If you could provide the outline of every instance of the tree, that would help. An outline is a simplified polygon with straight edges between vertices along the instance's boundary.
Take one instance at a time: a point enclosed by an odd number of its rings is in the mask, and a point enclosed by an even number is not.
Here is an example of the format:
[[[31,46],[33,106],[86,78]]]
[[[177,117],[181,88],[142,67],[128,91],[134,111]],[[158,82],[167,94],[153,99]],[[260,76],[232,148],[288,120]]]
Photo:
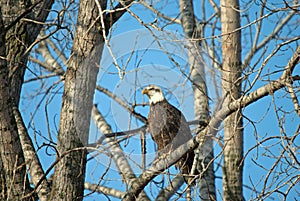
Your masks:
[[[1,200],[83,200],[95,199],[152,200],[184,199],[203,200],[258,200],[278,197],[283,200],[296,198],[299,194],[297,187],[299,163],[299,104],[298,100],[299,86],[299,1],[270,2],[264,1],[253,2],[229,1],[214,2],[183,0],[170,2],[122,1],[83,1],[2,1],[0,7],[0,157]],[[156,160],[155,149],[147,131],[147,104],[140,92],[143,87],[151,83],[162,85],[168,100],[186,115],[195,137],[171,153]],[[182,176],[172,165],[188,151],[195,151],[194,174],[190,177],[197,185],[191,186],[184,183]]]
[[[201,44],[203,42],[198,40],[204,37],[204,30],[197,26],[197,22],[195,18],[193,2],[191,1],[180,1],[180,9],[182,25],[184,31],[187,38],[187,42],[189,51],[188,58],[189,62],[192,86],[193,86],[194,100],[194,107],[195,119],[200,120],[198,121],[208,122],[210,118],[209,115],[209,103],[206,83],[205,72],[205,64],[202,51]],[[215,183],[214,181],[215,179],[213,163],[210,162],[213,160],[213,144],[211,139],[207,139],[203,146],[196,150],[196,159],[200,159],[197,162],[197,168],[199,172],[203,172],[203,176],[199,179],[199,186],[201,199],[206,200],[216,200]],[[194,133],[200,133],[203,128],[200,125]]]
[[[1,68],[1,105],[1,116],[0,124],[1,130],[1,142],[0,146],[1,159],[0,163],[1,171],[1,184],[1,199],[14,200],[20,200],[22,196],[26,195],[30,192],[30,188],[28,178],[26,174],[25,164],[26,160],[24,157],[25,153],[24,144],[22,148],[18,134],[17,123],[13,113],[13,107],[16,107],[19,103],[21,89],[23,82],[23,78],[28,57],[28,50],[26,47],[32,45],[42,27],[42,26],[20,20],[25,17],[29,19],[33,16],[32,20],[41,21],[41,22],[45,21],[52,4],[52,1],[46,1],[42,3],[37,2],[33,2],[30,5],[28,2],[10,1],[1,1],[0,21],[1,31]],[[44,194],[38,195],[42,198]],[[39,179],[39,174],[36,179]]]
[[[220,1],[221,9],[222,39],[222,86],[224,102],[227,105],[233,101],[239,99],[241,96],[241,74],[242,70],[241,61],[241,38],[240,25],[239,2],[234,0],[232,1]],[[223,177],[223,184],[224,200],[243,200],[243,188],[242,184],[243,172],[243,166],[241,163],[243,156],[243,128],[242,115],[240,109],[227,116],[224,122],[224,154]]]

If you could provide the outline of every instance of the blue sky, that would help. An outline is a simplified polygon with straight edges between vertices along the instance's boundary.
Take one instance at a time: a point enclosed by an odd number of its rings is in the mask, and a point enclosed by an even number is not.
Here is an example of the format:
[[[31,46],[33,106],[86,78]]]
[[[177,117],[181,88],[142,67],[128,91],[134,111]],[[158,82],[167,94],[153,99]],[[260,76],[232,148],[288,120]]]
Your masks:
[[[138,104],[147,102],[147,98],[143,97],[141,93],[141,88],[150,83],[154,83],[163,87],[167,98],[172,104],[181,109],[188,120],[194,120],[193,107],[193,100],[190,82],[183,76],[181,71],[188,74],[187,53],[184,47],[184,40],[181,27],[177,25],[166,26],[167,34],[153,30],[153,34],[159,38],[163,47],[181,67],[180,69],[169,59],[158,45],[150,32],[141,26],[139,22],[126,13],[116,25],[110,40],[110,47],[119,64],[126,72],[125,77],[121,79],[111,57],[106,48],[103,54],[100,66],[97,84],[103,86],[116,94],[129,105],[134,102]],[[247,107],[244,111],[245,119],[244,142],[245,152],[256,144],[256,140],[260,141],[263,136],[279,136],[281,132],[277,125],[275,109],[280,107],[282,111],[290,111],[290,113],[278,112],[279,116],[283,122],[288,136],[292,134],[299,124],[299,117],[293,113],[292,101],[288,98],[283,98],[287,94],[282,90],[274,94],[276,105],[270,97],[266,97]],[[21,110],[26,123],[30,123],[30,117],[34,115],[30,125],[34,122],[35,129],[40,132],[34,133],[32,128],[28,129],[39,145],[48,141],[43,138],[48,138],[48,128],[46,122],[45,110],[48,112],[50,132],[54,140],[59,124],[59,115],[61,107],[62,83],[54,87],[48,95],[42,93],[58,79],[54,78],[43,81],[26,83],[23,88],[21,106]],[[98,104],[100,110],[114,131],[121,131],[138,127],[143,124],[135,120],[121,107],[105,95],[96,90],[94,102]],[[279,141],[274,140],[261,145],[249,153],[244,165],[244,180],[246,185],[251,186],[251,182],[257,183],[257,190],[261,189],[262,184],[260,180],[266,176],[267,171],[263,167],[270,168],[274,162],[265,150],[266,146]],[[258,80],[251,91],[265,84],[270,79],[276,79],[281,75],[281,71],[292,55],[292,51],[297,46],[294,42],[283,48],[270,61],[262,72],[262,79]],[[105,165],[110,161],[104,156],[100,156],[88,165],[87,180],[97,182],[105,169]],[[127,140],[126,152],[135,160],[140,160],[140,146],[139,135]],[[271,16],[264,21],[260,41],[275,29],[277,16],[283,13]],[[130,7],[145,23],[153,22],[156,17],[147,10],[138,5]],[[119,186],[122,182],[113,164],[106,183],[111,187],[117,187],[121,190],[125,190],[125,186]],[[177,16],[179,8],[178,2],[171,1],[167,6],[161,2],[154,5],[158,8],[162,8],[165,13],[173,17]],[[53,150],[49,150],[44,147],[38,152],[46,169],[54,161]],[[211,66],[208,60],[206,65],[209,95],[212,100],[209,105],[212,110],[215,105],[215,89],[212,85],[209,71]],[[249,28],[242,31],[243,57],[248,53],[250,40]],[[155,155],[155,148],[148,134],[147,139],[148,156],[147,164],[151,164],[151,160]],[[259,7],[251,4],[248,12],[250,21],[256,20]],[[93,123],[91,123],[90,142],[94,141],[101,135]],[[278,44],[272,41],[265,49],[265,59]],[[293,33],[288,29],[281,31],[281,35],[287,33],[287,37],[292,37],[294,33],[299,33],[299,25]],[[146,116],[150,108],[138,106],[135,110]],[[248,200],[255,195],[245,187],[244,197]],[[196,16],[201,18],[200,5],[195,4]],[[216,178],[217,191],[222,191],[221,180]],[[208,5],[206,12],[207,19],[214,11]],[[97,193],[86,198],[85,200],[95,200],[99,198]],[[29,68],[39,73],[39,68],[29,62]],[[147,189],[157,193],[155,185],[151,183]],[[255,122],[255,128],[259,132],[255,134],[253,125],[249,123],[248,119]],[[255,78],[257,71],[248,76],[249,81]],[[280,144],[271,149],[277,155]],[[220,153],[220,147],[215,143],[215,153]],[[252,66],[261,54],[257,54],[252,61]],[[28,70],[25,78],[34,77]],[[211,35],[210,29],[205,34],[206,38]],[[293,74],[300,74],[299,66]],[[215,174],[221,176],[221,167]],[[300,141],[298,137],[295,142],[299,147]],[[260,169],[253,161],[262,164]],[[249,23],[242,18],[242,25]],[[216,42],[219,46],[221,38],[217,38]],[[36,111],[36,105],[41,103],[40,107]],[[278,199],[272,195],[269,200]],[[299,20],[299,15],[292,20]],[[221,56],[220,47],[217,53]],[[41,86],[45,87],[40,93]],[[69,51],[64,49],[66,55]],[[215,161],[220,162],[220,157]],[[255,31],[255,25],[251,28]],[[279,70],[277,73],[269,73]]]

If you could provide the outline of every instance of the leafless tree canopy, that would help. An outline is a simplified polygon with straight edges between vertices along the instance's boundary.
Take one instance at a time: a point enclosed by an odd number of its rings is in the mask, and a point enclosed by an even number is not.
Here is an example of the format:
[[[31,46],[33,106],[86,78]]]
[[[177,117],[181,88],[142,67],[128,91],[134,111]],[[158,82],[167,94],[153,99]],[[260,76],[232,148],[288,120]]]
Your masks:
[[[299,91],[300,69],[300,2],[296,0],[269,1],[265,0],[252,1],[222,0],[135,1],[131,0],[119,1],[84,0],[78,1],[28,1],[4,0],[0,3],[0,200],[202,200],[297,200],[300,196],[299,175],[300,163],[300,126]],[[155,84],[161,87],[167,100],[185,115],[194,137],[170,153],[158,155],[153,141],[149,133],[147,115],[149,111],[148,99],[141,94],[142,89],[149,84]],[[190,175],[183,175],[173,165],[188,152],[196,153]],[[186,183],[183,176],[188,176],[192,179]]]

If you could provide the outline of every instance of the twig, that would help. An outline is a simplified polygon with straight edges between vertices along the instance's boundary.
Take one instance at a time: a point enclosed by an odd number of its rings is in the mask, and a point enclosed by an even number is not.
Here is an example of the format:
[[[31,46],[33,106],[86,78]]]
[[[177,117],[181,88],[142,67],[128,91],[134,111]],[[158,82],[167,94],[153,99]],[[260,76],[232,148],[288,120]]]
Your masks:
[[[279,79],[261,87],[253,92],[238,99],[232,102],[228,105],[223,105],[221,109],[213,116],[207,127],[198,134],[195,138],[191,139],[187,142],[179,147],[168,155],[162,160],[157,160],[144,172],[136,179],[136,184],[132,188],[128,190],[126,194],[123,198],[124,201],[130,200],[134,200],[148,183],[158,174],[175,163],[179,160],[181,156],[193,150],[198,146],[201,147],[205,143],[206,137],[211,135],[215,136],[221,123],[227,116],[240,109],[254,102],[263,97],[273,93],[278,90],[285,86],[285,81],[290,76],[300,59],[300,45],[295,53],[286,66],[285,70],[282,75]]]
[[[99,84],[98,86],[97,84],[96,89],[110,97],[114,100],[120,105],[126,109],[126,110],[132,114],[138,119],[144,123],[146,124],[147,122],[147,118],[142,115],[141,114],[136,112],[133,108],[131,108],[126,104],[117,96],[111,92],[107,89],[103,87],[102,88]]]

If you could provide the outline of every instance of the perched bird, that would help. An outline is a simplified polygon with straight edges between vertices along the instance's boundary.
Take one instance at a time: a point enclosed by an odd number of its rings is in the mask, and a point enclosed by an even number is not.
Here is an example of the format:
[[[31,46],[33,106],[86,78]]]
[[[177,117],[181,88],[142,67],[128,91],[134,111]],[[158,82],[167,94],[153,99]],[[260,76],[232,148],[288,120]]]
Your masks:
[[[150,104],[150,111],[148,115],[148,125],[151,136],[157,145],[158,157],[162,154],[167,154],[174,150],[192,138],[191,131],[187,122],[184,116],[177,108],[172,105],[166,100],[162,91],[158,86],[154,85],[149,85],[143,89],[142,94],[146,94],[148,96]],[[181,172],[184,176],[185,182],[188,183],[188,175],[190,174],[193,163],[194,155],[193,151],[186,154],[175,164],[175,167],[180,169]]]

